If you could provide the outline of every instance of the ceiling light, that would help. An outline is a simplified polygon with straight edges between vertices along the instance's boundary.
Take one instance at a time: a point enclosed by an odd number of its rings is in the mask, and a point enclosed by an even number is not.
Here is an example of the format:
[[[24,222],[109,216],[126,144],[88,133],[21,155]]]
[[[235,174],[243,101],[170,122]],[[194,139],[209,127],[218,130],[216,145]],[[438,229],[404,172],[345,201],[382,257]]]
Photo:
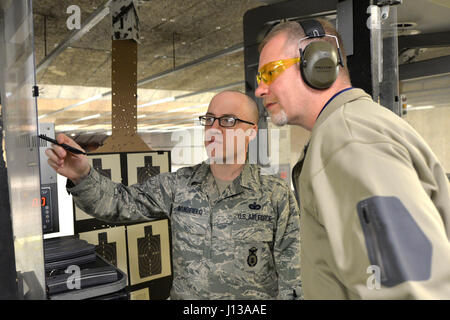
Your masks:
[[[421,106],[415,107],[412,105],[407,105],[407,108],[405,108],[409,111],[420,110],[432,109],[436,107],[432,105]]]
[[[397,31],[398,36],[407,35],[413,35],[421,33],[421,31],[413,28],[417,27],[417,23],[407,21],[409,22],[399,22],[395,24]]]
[[[421,33],[421,31],[416,29],[398,29],[397,31],[397,35],[400,36],[412,35],[416,35]]]
[[[190,129],[200,128],[199,127],[203,128],[203,126],[199,124],[197,124],[195,125],[188,126],[173,128],[175,129],[170,129],[170,131],[180,131]]]
[[[197,108],[206,107],[210,104],[206,103],[204,104],[196,105],[192,106],[182,107],[174,109],[167,110],[165,113],[171,113],[185,110],[189,109],[193,109]]]
[[[83,117],[74,121],[74,122],[85,121],[83,120],[88,120],[100,117],[100,114],[96,114],[94,115]]]
[[[158,100],[143,104],[137,106],[137,108],[140,108],[162,103],[175,101],[175,97],[169,97],[161,99]]]
[[[400,22],[396,23],[397,28],[403,28],[401,29],[407,28],[411,28],[417,26],[417,23],[413,22]]]
[[[101,99],[103,96],[103,94],[99,94],[94,96],[79,102],[61,109],[54,111],[44,115],[40,116],[42,118],[46,117],[50,115],[64,111],[66,111],[72,108],[77,107],[84,104]]]
[[[169,131],[165,130],[157,129],[155,130],[143,130],[140,132],[155,133],[159,133],[157,132],[164,133]]]
[[[164,124],[160,125],[146,126],[138,128],[138,131],[155,130],[155,129],[160,130],[167,130],[167,129],[176,127],[177,126],[172,126],[162,127],[167,124]]]

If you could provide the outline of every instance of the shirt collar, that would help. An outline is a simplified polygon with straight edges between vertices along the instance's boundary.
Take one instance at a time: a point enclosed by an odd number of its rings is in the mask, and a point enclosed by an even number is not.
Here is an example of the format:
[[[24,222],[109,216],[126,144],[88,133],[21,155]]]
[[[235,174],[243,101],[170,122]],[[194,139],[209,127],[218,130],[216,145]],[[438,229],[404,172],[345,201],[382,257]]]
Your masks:
[[[253,164],[246,164],[242,170],[240,182],[241,186],[254,190],[258,190],[259,189],[260,181],[259,174],[260,176],[260,169],[257,165]]]
[[[320,115],[330,102],[336,97],[340,94],[348,90],[353,89],[353,87],[350,87],[343,89],[333,95],[325,104],[319,113],[316,119],[317,122],[317,118],[318,119]]]
[[[361,98],[372,99],[364,90],[357,88],[350,87],[342,90],[336,94],[328,101],[326,105],[327,107],[322,109],[322,111],[319,115],[312,129],[312,133],[335,111],[343,105],[347,103]]]
[[[201,183],[205,181],[210,173],[210,166],[206,162],[202,162],[202,163],[194,167],[194,171],[192,176],[190,180],[190,184],[192,185]]]
[[[245,164],[241,173],[235,180],[233,183],[236,192],[240,191],[240,187],[249,188],[247,189],[257,190],[259,186],[260,182],[259,175],[260,170],[258,166],[253,164]],[[197,184],[201,184],[205,187],[210,187],[210,183],[214,183],[214,177],[213,177],[210,169],[210,165],[205,162],[203,162],[195,168],[194,172],[190,181],[190,185]]]

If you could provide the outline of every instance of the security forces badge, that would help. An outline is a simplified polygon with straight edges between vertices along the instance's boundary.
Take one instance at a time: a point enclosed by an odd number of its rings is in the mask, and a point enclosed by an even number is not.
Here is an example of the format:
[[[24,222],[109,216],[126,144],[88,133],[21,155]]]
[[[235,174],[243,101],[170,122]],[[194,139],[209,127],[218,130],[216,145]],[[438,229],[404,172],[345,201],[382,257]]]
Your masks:
[[[258,249],[254,247],[251,247],[253,248],[249,249],[249,256],[247,258],[247,264],[251,267],[257,266],[256,265],[258,261],[258,257],[257,257],[256,253]]]

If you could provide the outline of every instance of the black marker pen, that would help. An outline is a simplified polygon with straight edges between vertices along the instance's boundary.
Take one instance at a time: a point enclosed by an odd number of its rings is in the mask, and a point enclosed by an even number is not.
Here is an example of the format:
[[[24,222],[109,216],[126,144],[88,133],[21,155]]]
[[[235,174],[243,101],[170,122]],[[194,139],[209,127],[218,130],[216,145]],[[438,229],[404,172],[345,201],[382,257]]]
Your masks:
[[[62,147],[66,150],[74,154],[81,154],[86,155],[87,153],[63,143],[63,144],[58,143],[55,139],[53,139],[41,134],[39,137],[40,138],[44,140],[48,141],[54,144]]]

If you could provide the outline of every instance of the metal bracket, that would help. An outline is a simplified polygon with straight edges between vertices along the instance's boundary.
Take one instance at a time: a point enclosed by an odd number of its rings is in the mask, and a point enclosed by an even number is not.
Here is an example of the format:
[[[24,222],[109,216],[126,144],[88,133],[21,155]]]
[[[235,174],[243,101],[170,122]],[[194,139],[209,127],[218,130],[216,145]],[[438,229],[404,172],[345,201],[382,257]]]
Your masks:
[[[385,5],[387,6],[382,6],[380,9],[380,16],[382,20],[387,20],[389,17],[389,9],[390,9],[389,5]]]
[[[37,86],[33,86],[32,89],[32,96],[34,97],[38,97],[39,95],[39,87]]]
[[[113,40],[133,40],[139,43],[139,27],[138,6],[138,2],[135,0],[112,0],[110,4],[110,10],[112,21],[112,32]]]
[[[373,0],[373,5],[375,5],[381,7],[388,6],[392,6],[402,4],[402,1],[404,0]]]

